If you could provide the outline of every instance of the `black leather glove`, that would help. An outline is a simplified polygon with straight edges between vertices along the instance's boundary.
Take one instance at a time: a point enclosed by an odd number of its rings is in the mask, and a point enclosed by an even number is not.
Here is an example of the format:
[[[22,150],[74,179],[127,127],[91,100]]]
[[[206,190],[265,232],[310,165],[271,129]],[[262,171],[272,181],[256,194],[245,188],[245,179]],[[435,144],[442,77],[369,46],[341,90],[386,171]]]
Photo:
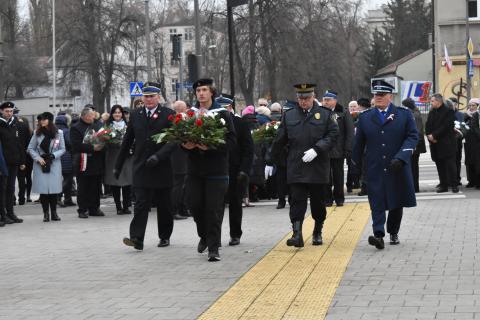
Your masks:
[[[118,181],[120,174],[120,170],[114,169],[113,170],[113,174],[116,180],[117,179]]]
[[[389,166],[390,171],[394,172],[398,172],[401,171],[402,167],[403,167],[404,163],[402,160],[398,159],[392,159]]]
[[[154,167],[159,163],[159,159],[158,159],[157,155],[153,155],[149,157],[146,161],[146,167],[150,168]]]

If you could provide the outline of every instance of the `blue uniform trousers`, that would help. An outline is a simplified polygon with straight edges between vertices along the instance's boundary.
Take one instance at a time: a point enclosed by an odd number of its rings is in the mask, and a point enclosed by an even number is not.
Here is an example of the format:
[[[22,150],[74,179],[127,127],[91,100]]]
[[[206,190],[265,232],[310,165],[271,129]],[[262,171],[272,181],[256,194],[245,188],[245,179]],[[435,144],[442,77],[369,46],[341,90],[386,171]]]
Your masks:
[[[398,234],[400,227],[403,214],[403,208],[399,208],[395,209],[389,210],[388,219],[386,217],[386,211],[372,211],[372,218],[374,235],[377,237],[385,237],[385,222],[387,222],[387,232],[391,234]]]

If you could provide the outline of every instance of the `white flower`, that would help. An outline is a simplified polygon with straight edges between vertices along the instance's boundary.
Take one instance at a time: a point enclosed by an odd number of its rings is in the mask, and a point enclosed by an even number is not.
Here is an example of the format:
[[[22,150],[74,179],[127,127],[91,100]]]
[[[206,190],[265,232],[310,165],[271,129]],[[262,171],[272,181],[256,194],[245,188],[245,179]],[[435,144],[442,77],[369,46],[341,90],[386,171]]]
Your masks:
[[[455,120],[454,123],[455,125],[459,125],[461,123],[459,121]]]
[[[465,124],[465,128],[468,130],[470,130],[470,127],[469,126]]]
[[[111,133],[111,137],[114,138],[116,137],[116,133],[114,131]]]
[[[460,124],[456,123],[455,122],[455,127],[456,129],[460,129],[461,128]]]
[[[186,113],[181,113],[182,119],[183,120],[187,120],[188,117]]]
[[[225,126],[226,122],[223,118],[220,118],[220,122],[221,122],[223,126],[224,124]]]
[[[274,128],[277,130],[278,129],[280,124],[278,123],[274,125]]]

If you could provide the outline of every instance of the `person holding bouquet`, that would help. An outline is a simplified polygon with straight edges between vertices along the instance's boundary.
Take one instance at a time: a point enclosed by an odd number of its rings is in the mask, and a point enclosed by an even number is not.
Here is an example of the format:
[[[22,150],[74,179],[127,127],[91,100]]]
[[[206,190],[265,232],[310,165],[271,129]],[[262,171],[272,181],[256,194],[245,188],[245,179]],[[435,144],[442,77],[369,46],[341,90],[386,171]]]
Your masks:
[[[149,212],[154,201],[157,208],[157,219],[159,242],[157,247],[165,247],[170,245],[170,239],[173,229],[173,216],[170,208],[173,179],[170,156],[175,146],[173,143],[156,143],[152,136],[159,133],[173,125],[169,118],[175,115],[174,111],[160,105],[160,84],[150,82],[144,84],[142,99],[145,105],[136,109],[132,112],[113,172],[114,178],[119,179],[123,170],[128,170],[126,161],[129,157],[133,144],[135,143],[133,155],[133,175],[132,184],[135,195],[134,215],[130,225],[129,236],[123,239],[123,243],[138,250],[143,250],[145,233]]]
[[[112,106],[109,116],[109,118],[105,123],[105,127],[108,132],[108,138],[105,149],[106,169],[105,167],[104,183],[109,186],[112,192],[118,215],[127,214],[131,214],[130,208],[131,204],[132,165],[133,165],[131,156],[127,155],[126,161],[117,180],[113,174],[115,164],[120,152],[120,148],[126,131],[127,125],[123,108],[119,104]]]
[[[95,120],[96,113],[92,108],[87,107],[82,110],[79,121],[71,127],[70,134],[74,171],[77,177],[77,196],[78,212],[79,218],[87,218],[90,216],[104,216],[104,214],[100,209],[100,199],[102,179],[104,167],[104,152],[103,154],[104,143],[102,143],[95,138],[95,133],[101,130],[102,124]]]
[[[57,128],[53,122],[54,116],[50,112],[45,112],[37,117],[38,123],[37,129],[31,139],[27,149],[28,153],[32,158],[34,162],[33,167],[33,177],[32,188],[34,193],[40,194],[40,200],[44,215],[43,222],[50,222],[50,216],[52,221],[61,221],[57,214],[57,197],[62,191],[62,174],[61,157],[65,152],[65,146],[63,132]]]
[[[197,103],[192,109],[196,114],[197,118],[196,123],[201,124],[202,116],[215,115],[220,118],[226,129],[224,135],[223,143],[216,145],[209,145],[204,143],[196,137],[196,142],[186,141],[182,145],[188,152],[188,163],[186,187],[190,208],[197,226],[197,232],[200,239],[197,250],[200,254],[208,248],[208,261],[220,261],[219,248],[221,241],[221,229],[225,195],[228,189],[229,177],[229,152],[234,149],[236,142],[235,131],[230,113],[218,104],[214,99],[216,92],[212,79],[198,79],[193,85]]]

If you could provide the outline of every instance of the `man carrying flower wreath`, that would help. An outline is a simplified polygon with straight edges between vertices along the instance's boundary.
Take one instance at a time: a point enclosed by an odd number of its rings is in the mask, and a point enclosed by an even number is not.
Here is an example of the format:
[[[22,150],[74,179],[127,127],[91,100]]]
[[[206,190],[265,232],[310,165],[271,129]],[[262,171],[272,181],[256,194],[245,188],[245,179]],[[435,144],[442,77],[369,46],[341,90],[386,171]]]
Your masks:
[[[193,85],[197,102],[196,106],[191,109],[197,115],[196,125],[201,126],[203,122],[202,118],[210,116],[219,117],[226,128],[224,136],[224,143],[212,146],[197,142],[187,141],[182,143],[182,147],[188,151],[188,164],[186,186],[186,193],[188,197],[189,206],[197,226],[197,232],[200,239],[197,250],[200,254],[208,248],[208,261],[220,261],[219,248],[221,241],[221,229],[225,195],[228,189],[229,177],[229,163],[228,154],[234,148],[236,141],[234,126],[229,112],[214,101],[216,90],[211,79],[198,79]]]
[[[144,106],[137,108],[132,112],[118,157],[115,165],[114,176],[118,179],[134,142],[135,144],[133,159],[133,181],[132,185],[135,193],[134,215],[130,225],[130,237],[123,239],[124,244],[133,247],[138,250],[142,250],[149,212],[154,201],[157,207],[157,218],[159,242],[158,247],[164,247],[169,246],[173,227],[173,216],[170,208],[171,190],[173,183],[170,155],[174,148],[175,144],[156,143],[151,137],[172,126],[169,117],[176,113],[172,110],[160,105],[160,84],[150,82],[144,84],[142,98]]]

